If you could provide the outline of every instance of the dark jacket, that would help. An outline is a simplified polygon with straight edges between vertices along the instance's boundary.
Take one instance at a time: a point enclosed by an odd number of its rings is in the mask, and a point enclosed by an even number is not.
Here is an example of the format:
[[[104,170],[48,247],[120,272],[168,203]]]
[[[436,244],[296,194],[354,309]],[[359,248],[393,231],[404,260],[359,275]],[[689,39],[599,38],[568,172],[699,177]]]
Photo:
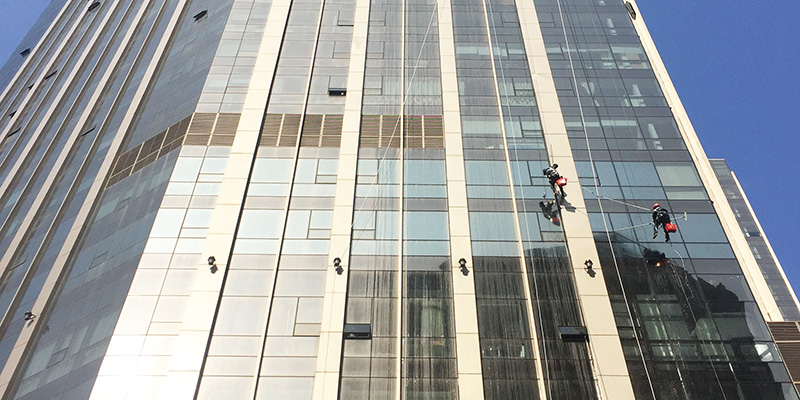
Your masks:
[[[668,210],[664,208],[659,206],[653,210],[652,218],[654,223],[657,224],[670,223],[670,218]]]

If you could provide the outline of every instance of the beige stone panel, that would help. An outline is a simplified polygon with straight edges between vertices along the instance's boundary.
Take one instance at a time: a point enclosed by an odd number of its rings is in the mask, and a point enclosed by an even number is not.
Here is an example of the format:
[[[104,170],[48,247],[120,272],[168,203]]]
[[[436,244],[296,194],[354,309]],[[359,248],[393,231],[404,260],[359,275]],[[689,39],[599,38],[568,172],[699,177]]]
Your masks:
[[[484,398],[483,379],[481,374],[468,374],[461,374],[458,382],[459,400],[481,400]]]
[[[106,356],[112,355],[115,356],[134,356],[139,354],[145,342],[145,335],[116,335],[111,338],[106,352]]]
[[[577,212],[569,212],[562,208],[561,216],[563,225],[570,228],[567,233],[568,239],[577,238],[586,238],[590,239],[593,237],[588,217],[584,214]],[[574,246],[576,251],[587,248],[582,246],[574,245],[570,242],[570,248],[572,255],[572,249]],[[571,192],[568,190],[569,195],[567,198],[571,201],[577,198],[577,196],[573,197]],[[586,241],[581,241],[580,244],[583,245],[590,244]],[[579,207],[576,203],[572,206]],[[593,241],[590,245],[594,245]]]
[[[216,308],[217,302],[219,298],[218,290],[216,291],[207,291],[203,292],[197,291],[193,291],[190,296],[186,308],[187,312],[184,315],[181,330],[192,331],[205,331],[209,334],[210,325],[213,320],[213,312]],[[207,270],[200,273],[209,273]]]
[[[157,296],[129,296],[126,300],[117,323],[114,333],[122,335],[143,335],[147,333],[149,321],[154,312],[157,300]]]
[[[162,392],[166,379],[162,376],[137,376],[131,378],[131,387],[125,400],[150,400],[158,398],[158,394]]]
[[[131,287],[128,293],[129,296],[146,295],[157,295],[160,293],[166,274],[167,269],[141,269],[136,271]]]
[[[480,351],[475,351],[480,348],[478,333],[456,333],[457,351],[457,365],[459,373],[459,382],[462,378],[461,374],[467,374],[481,376],[481,358]]]
[[[579,266],[575,265],[573,271],[577,290],[582,294],[588,296],[606,296],[607,292],[602,269],[599,267],[599,263],[595,262],[594,267],[594,276],[590,275],[583,265],[582,261],[580,259],[573,257],[575,264],[581,264]]]
[[[128,376],[132,375],[139,357],[138,355],[128,356],[115,356],[107,355],[103,360],[101,367],[98,374],[104,376]]]
[[[127,393],[132,382],[130,377],[122,376],[99,376],[94,384],[90,399],[95,400],[114,400],[119,399],[120,393]]]
[[[149,335],[144,340],[141,350],[141,355],[171,355],[177,340],[177,335],[166,336],[162,335]]]
[[[151,323],[148,331],[148,335],[173,335],[177,336],[180,330],[181,323],[177,322],[155,322]]]
[[[456,267],[453,271],[453,287],[454,295],[459,296],[474,296],[475,288],[474,279],[467,276],[464,276],[460,269]],[[474,273],[470,265],[468,263],[469,274],[471,275]],[[473,317],[477,322],[476,317]]]
[[[448,102],[452,103],[457,104],[459,100],[457,92],[449,91],[450,90],[443,92],[442,99],[443,103]],[[443,83],[443,87],[446,87],[447,84]]]
[[[621,347],[620,338],[616,335],[590,335],[590,342],[597,360],[598,368],[601,375],[609,375],[624,376],[628,375],[627,364],[624,355],[620,352],[616,350]]]
[[[458,294],[454,294],[455,314],[455,325],[457,334],[463,333],[478,334],[478,327],[476,315],[477,315],[477,308],[474,290],[474,282],[472,293]],[[468,278],[462,274],[459,269],[453,269],[453,280],[467,280]]]
[[[541,80],[541,82],[537,82],[537,86],[543,84],[552,77],[550,74],[549,64],[549,60],[545,54],[538,52],[531,55],[529,54],[528,60],[535,77],[542,76],[536,80]],[[553,86],[554,89],[554,83]]]
[[[170,355],[160,356],[146,356],[142,355],[142,356],[137,357],[138,361],[133,372],[134,375],[157,375],[166,376],[170,360]]]
[[[171,374],[174,371],[184,371],[197,373],[196,366],[203,362],[204,352],[208,339],[208,333],[205,331],[194,331],[182,330],[178,336],[174,350],[171,358],[169,368]]]
[[[605,391],[605,399],[622,400],[634,400],[635,398],[630,379],[627,375],[625,376],[603,376],[601,382],[604,391]]]
[[[197,372],[191,371],[181,371],[179,372],[171,371],[164,385],[165,390],[161,391],[158,399],[165,400],[190,399],[194,397],[197,386]]]
[[[550,113],[540,112],[541,123],[547,139],[551,133],[552,134],[560,133],[565,134],[566,131],[563,119],[561,113]]]
[[[355,185],[356,183],[355,179],[343,179],[338,181],[335,189],[334,206],[345,207],[349,208],[352,206],[355,196]],[[355,176],[355,165],[345,165],[343,167],[353,173],[350,175]],[[344,209],[340,212],[346,212]]]
[[[446,133],[456,133],[460,135],[461,120],[460,111],[443,110],[443,121]],[[453,150],[461,154],[461,144],[458,149]],[[443,74],[443,78],[449,76]]]
[[[549,135],[547,141],[547,148],[550,156],[555,162],[559,158],[568,158],[571,162],[572,158],[571,148],[568,137],[565,135]],[[559,167],[559,171],[563,174],[570,172]],[[565,165],[568,169],[571,165]]]
[[[251,94],[254,96],[246,96],[245,101],[243,105],[243,109],[248,111],[247,115],[248,119],[252,117],[253,113],[248,112],[251,111],[258,111],[262,112],[263,117],[264,104],[261,100],[268,97],[270,91],[261,89],[250,89],[247,94]],[[252,121],[248,121],[248,124],[252,123]]]
[[[607,295],[603,296],[592,296],[579,294],[579,300],[581,304],[587,328],[590,335],[612,335],[616,336],[618,334],[616,324],[613,315],[613,311]]]

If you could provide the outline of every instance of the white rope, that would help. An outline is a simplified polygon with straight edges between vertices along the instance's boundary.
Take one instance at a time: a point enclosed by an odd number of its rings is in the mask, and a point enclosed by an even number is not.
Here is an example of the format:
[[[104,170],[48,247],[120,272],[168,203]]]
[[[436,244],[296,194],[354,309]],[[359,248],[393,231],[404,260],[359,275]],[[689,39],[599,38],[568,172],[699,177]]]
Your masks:
[[[639,209],[647,211],[653,211],[651,209],[622,201],[605,196],[599,194],[599,185],[597,185],[597,181],[595,178],[595,185],[597,192],[592,191],[587,188],[582,186],[581,188],[586,191],[593,194],[599,198],[600,198],[628,206]],[[594,175],[594,167],[592,167],[593,173]],[[590,160],[591,158],[591,150],[590,152]]]

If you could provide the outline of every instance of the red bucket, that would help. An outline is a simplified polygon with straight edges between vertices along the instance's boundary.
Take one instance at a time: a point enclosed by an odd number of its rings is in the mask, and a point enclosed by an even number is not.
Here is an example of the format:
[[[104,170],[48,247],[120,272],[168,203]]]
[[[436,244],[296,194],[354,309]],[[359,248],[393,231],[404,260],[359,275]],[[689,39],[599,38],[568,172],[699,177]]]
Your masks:
[[[567,182],[567,179],[564,177],[562,177],[558,179],[556,183],[560,187],[566,186]]]
[[[673,233],[677,232],[677,228],[675,224],[670,223],[666,223],[668,224],[665,224],[665,230],[668,232]]]

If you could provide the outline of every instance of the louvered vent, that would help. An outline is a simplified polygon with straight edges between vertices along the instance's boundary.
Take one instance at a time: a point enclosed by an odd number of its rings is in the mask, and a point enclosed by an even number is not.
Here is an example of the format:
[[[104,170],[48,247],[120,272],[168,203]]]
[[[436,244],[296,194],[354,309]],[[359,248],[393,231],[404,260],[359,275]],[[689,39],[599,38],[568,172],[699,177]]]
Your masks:
[[[787,322],[769,322],[767,323],[783,360],[792,379],[795,385],[796,389],[800,389],[800,327],[796,321],[791,321]]]
[[[167,129],[149,138],[142,143],[119,155],[118,155],[106,186],[109,187],[120,181],[128,176],[169,153],[183,144],[183,140],[192,120],[192,116],[189,116],[174,124]]]
[[[300,142],[301,147],[339,147],[341,141],[342,115],[330,114],[307,114],[302,121],[303,126]],[[293,147],[297,145],[297,139],[301,121],[301,114],[268,114],[265,118],[262,126],[260,146],[267,147]]]
[[[406,115],[403,119],[403,130],[400,129],[399,116],[393,115],[362,115],[361,138],[360,143],[362,147],[399,148],[400,144],[400,134],[402,130],[404,137],[404,148],[444,148],[442,117],[437,115]]]

